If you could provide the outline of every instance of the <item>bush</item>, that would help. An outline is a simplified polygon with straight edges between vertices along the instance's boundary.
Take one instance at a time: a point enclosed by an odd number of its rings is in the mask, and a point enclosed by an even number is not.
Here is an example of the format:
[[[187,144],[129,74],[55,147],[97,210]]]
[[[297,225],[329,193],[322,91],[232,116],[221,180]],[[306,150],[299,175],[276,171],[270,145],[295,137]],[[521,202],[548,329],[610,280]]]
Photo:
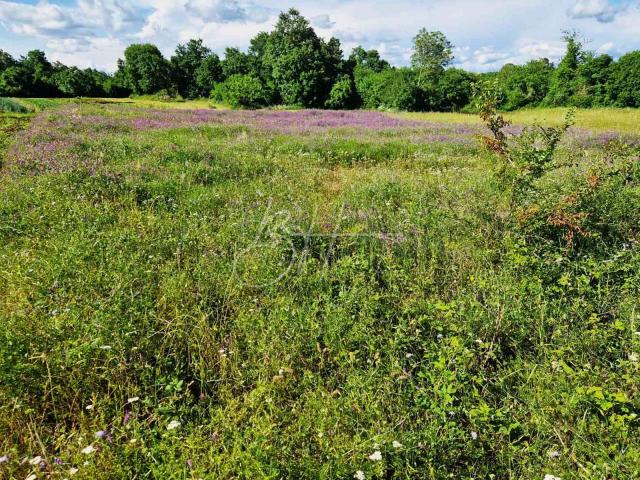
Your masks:
[[[267,96],[263,85],[260,80],[250,75],[245,75],[237,74],[231,76],[224,82],[217,84],[214,88],[211,94],[211,99],[215,101],[224,103],[236,108],[260,108],[267,104],[266,100]]]
[[[459,111],[469,104],[472,94],[472,85],[475,79],[474,75],[459,69],[451,68],[443,72],[438,78],[435,84],[426,87],[424,94],[426,98],[425,107],[430,110],[439,111]]]
[[[419,110],[423,105],[422,92],[417,86],[415,80],[415,72],[408,68],[396,69],[386,69],[380,72],[376,72],[359,66],[356,70],[356,89],[361,98],[364,107],[374,109],[380,108],[410,111]]]
[[[328,99],[325,105],[327,108],[339,110],[342,109],[349,109],[357,107],[357,98],[354,85],[352,79],[347,76],[343,76],[333,86]]]

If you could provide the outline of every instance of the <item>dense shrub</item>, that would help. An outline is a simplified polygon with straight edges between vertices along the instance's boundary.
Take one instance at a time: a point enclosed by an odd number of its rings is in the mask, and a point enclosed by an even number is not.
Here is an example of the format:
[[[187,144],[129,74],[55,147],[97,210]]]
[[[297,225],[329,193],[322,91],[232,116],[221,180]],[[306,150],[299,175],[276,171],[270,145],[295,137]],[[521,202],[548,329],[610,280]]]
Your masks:
[[[394,68],[384,69],[378,73],[366,68],[360,67],[356,69],[356,86],[357,92],[362,100],[363,107],[373,109],[380,108],[412,111],[419,110],[423,103],[422,92],[416,84],[416,74],[413,70],[406,68],[398,69]]]
[[[607,96],[609,100],[613,105],[621,107],[640,107],[640,51],[629,53],[623,56],[613,65],[609,81],[607,85]]]
[[[348,76],[342,76],[334,85],[325,104],[326,107],[332,109],[349,109],[357,107],[357,96],[353,80]]]
[[[538,106],[548,94],[551,79],[554,71],[553,64],[546,59],[534,60],[522,66],[508,64],[503,67],[498,74],[497,78],[504,96],[504,101],[500,107],[509,111],[530,106]]]
[[[266,105],[267,96],[263,86],[260,80],[250,75],[245,75],[237,74],[233,75],[223,82],[216,85],[211,94],[211,98],[216,101],[224,103],[236,108],[258,108]]]

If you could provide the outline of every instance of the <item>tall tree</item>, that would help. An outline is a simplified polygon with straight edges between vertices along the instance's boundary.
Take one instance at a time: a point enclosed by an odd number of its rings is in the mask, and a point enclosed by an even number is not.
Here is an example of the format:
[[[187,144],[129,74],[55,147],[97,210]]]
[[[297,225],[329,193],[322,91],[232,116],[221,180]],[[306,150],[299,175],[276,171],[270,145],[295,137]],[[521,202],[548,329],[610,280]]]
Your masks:
[[[164,89],[170,88],[170,71],[169,64],[157,47],[151,44],[132,44],[126,49],[124,54],[125,58],[120,64],[127,87],[135,94],[152,94]]]
[[[211,50],[204,45],[202,39],[191,39],[186,44],[177,46],[175,53],[171,58],[171,64],[173,77],[177,90],[183,97],[192,99],[202,96],[202,92],[197,81],[197,73],[205,60],[212,55]],[[209,63],[215,63],[214,60]]]
[[[197,91],[197,96],[202,97],[209,96],[216,83],[223,81],[223,73],[220,59],[217,54],[212,53],[202,61],[195,73],[195,80]]]
[[[566,53],[556,69],[551,82],[548,94],[545,100],[546,104],[552,106],[559,106],[568,105],[577,88],[578,70],[585,57],[585,53],[581,42],[578,33],[574,32],[564,32],[563,39],[566,44]]]
[[[336,79],[337,70],[335,52],[338,45],[334,40],[330,46],[319,38],[307,20],[296,9],[291,9],[287,12],[280,14],[275,30],[271,33],[265,54],[265,62],[271,70],[273,78],[282,99],[285,103],[317,107],[323,106]]]
[[[610,77],[607,86],[607,94],[609,102],[615,106],[624,107],[640,107],[640,51],[634,51],[624,55],[613,65]]]
[[[352,65],[352,68],[359,67],[370,69],[371,71],[378,72],[390,67],[390,65],[387,61],[382,59],[379,52],[376,49],[366,50],[361,46],[354,48],[347,62]]]
[[[0,73],[7,69],[8,68],[16,65],[17,63],[15,59],[8,53],[2,50],[0,50]]]
[[[413,39],[413,53],[411,59],[413,67],[419,71],[418,82],[419,86],[425,79],[436,77],[443,72],[446,66],[450,65],[454,59],[453,50],[453,45],[442,32],[437,31],[429,32],[423,27]]]
[[[225,79],[233,75],[245,75],[250,73],[251,67],[251,63],[248,55],[237,48],[227,47],[225,50],[224,60],[222,62],[222,68]]]

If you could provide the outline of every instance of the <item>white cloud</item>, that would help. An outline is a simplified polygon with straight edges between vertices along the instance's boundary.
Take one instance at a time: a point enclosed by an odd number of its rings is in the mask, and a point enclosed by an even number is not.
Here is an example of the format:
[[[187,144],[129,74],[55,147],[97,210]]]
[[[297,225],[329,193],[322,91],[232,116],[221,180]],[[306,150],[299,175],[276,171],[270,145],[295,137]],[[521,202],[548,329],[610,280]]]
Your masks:
[[[615,46],[616,45],[612,42],[607,42],[599,47],[597,50],[600,53],[607,53],[611,51]]]
[[[625,5],[615,5],[607,0],[577,0],[575,4],[568,9],[567,14],[574,19],[579,19],[594,18],[598,21],[604,23],[609,23],[613,21],[618,13],[622,12],[626,8]]]
[[[323,15],[318,15],[312,18],[311,21],[312,25],[318,28],[323,29],[327,29],[331,28],[336,24],[331,19],[329,15],[325,14],[321,14]]]
[[[494,70],[509,62],[523,63],[533,58],[545,57],[557,62],[565,52],[560,33],[566,28],[578,28],[602,52],[607,51],[619,53],[639,48],[640,2],[636,0],[613,3],[603,0],[512,0],[491,2],[471,0],[327,0],[320,2],[305,0],[63,0],[41,0],[35,5],[23,3],[19,0],[0,0],[0,43],[14,55],[24,54],[28,48],[44,48],[49,56],[83,66],[94,62],[112,69],[127,44],[144,41],[157,44],[166,56],[171,55],[177,43],[183,43],[191,38],[202,38],[206,44],[220,54],[226,45],[246,48],[254,34],[272,29],[279,12],[295,5],[325,37],[335,36],[342,40],[343,50],[347,56],[353,47],[377,48],[390,63],[406,65],[410,62],[411,39],[420,28],[443,31],[456,46],[456,66],[476,71]]]

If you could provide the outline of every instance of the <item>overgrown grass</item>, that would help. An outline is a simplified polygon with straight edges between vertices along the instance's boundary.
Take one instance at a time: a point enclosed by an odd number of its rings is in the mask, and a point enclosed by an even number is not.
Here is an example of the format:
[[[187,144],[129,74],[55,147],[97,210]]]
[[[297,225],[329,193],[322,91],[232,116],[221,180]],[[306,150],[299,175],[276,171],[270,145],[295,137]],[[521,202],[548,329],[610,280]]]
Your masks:
[[[32,110],[19,101],[11,98],[0,97],[0,113],[20,113],[24,114],[28,113],[32,113]]]
[[[576,109],[576,127],[603,132],[613,131],[629,133],[638,133],[640,122],[640,110],[634,109],[595,108],[591,109]],[[568,110],[568,108],[541,108],[539,109],[526,109],[505,113],[505,117],[518,125],[530,125],[536,123],[555,125],[561,125]],[[404,118],[408,118],[418,120],[451,123],[464,123],[479,124],[480,120],[477,115],[458,113],[440,113],[436,112],[420,113],[405,113],[394,114]]]
[[[9,456],[0,469],[5,478],[65,478],[196,478],[355,478],[462,478],[635,478],[640,470],[640,335],[638,331],[640,184],[638,148],[617,142],[572,150],[565,145],[527,203],[514,211],[508,186],[502,183],[495,156],[474,145],[418,142],[415,128],[378,131],[328,130],[291,134],[237,125],[209,125],[153,130],[91,129],[99,117],[120,111],[80,105],[79,115],[91,120],[62,131],[75,142],[57,145],[56,156],[73,155],[74,163],[56,173],[39,173],[15,163],[10,150],[0,181],[0,454]],[[14,133],[17,142],[46,142],[48,137]],[[564,234],[578,224],[571,247]]]

